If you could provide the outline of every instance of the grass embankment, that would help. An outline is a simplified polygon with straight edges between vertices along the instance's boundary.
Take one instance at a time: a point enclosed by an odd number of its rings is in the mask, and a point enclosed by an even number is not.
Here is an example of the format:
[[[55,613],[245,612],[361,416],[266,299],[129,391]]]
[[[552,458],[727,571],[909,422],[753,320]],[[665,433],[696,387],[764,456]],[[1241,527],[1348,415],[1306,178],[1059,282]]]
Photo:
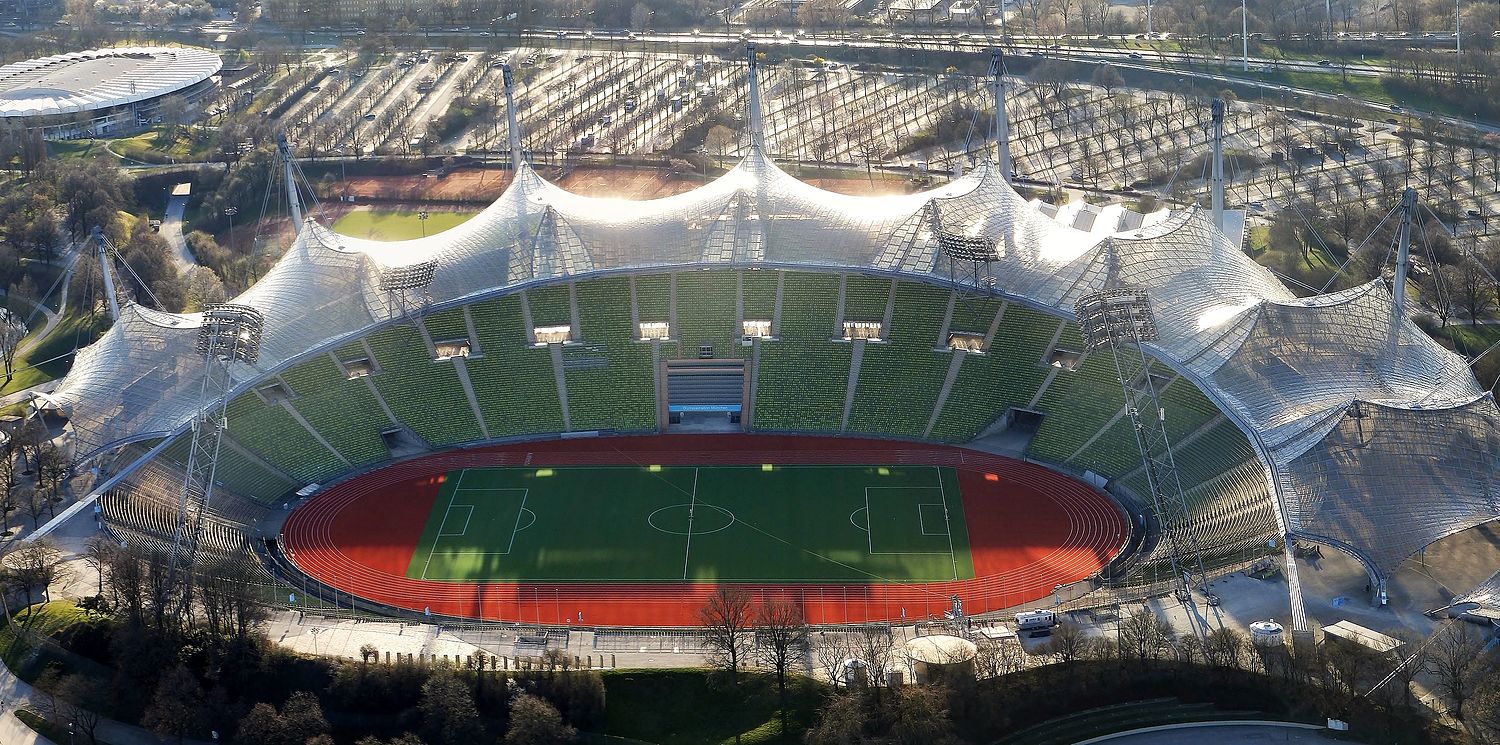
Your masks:
[[[332,227],[335,232],[353,237],[387,241],[409,240],[438,233],[464,223],[478,213],[449,211],[428,211],[425,230],[418,212],[364,209],[355,209],[337,220]]]
[[[179,127],[175,137],[169,142],[163,140],[164,129],[157,127],[132,136],[109,141],[109,149],[121,156],[146,163],[163,163],[204,160],[214,153],[214,134],[212,130],[196,127]]]
[[[72,357],[69,353],[80,347],[90,344],[101,330],[99,318],[91,320],[88,314],[69,308],[49,335],[18,355],[14,366],[15,372],[10,382],[0,387],[0,395],[24,389],[62,376],[71,368]],[[33,323],[33,336],[43,328],[45,321],[38,314]]]
[[[1450,319],[1449,323],[1446,327],[1433,329],[1434,335],[1449,340],[1456,351],[1470,356],[1479,354],[1500,340],[1500,324],[1480,324],[1472,326],[1467,323]]]
[[[812,726],[827,689],[811,679],[799,677],[788,681],[788,737],[782,738],[775,680],[772,676],[742,672],[738,690],[731,690],[721,673],[702,670],[614,670],[601,673],[606,687],[606,716],[605,735],[661,745],[698,745],[735,742],[737,735],[741,744],[801,742],[801,733]]]
[[[88,620],[88,615],[71,602],[63,601],[53,601],[31,606],[13,613],[10,624],[0,615],[0,660],[19,674],[25,662],[41,641],[74,624]]]

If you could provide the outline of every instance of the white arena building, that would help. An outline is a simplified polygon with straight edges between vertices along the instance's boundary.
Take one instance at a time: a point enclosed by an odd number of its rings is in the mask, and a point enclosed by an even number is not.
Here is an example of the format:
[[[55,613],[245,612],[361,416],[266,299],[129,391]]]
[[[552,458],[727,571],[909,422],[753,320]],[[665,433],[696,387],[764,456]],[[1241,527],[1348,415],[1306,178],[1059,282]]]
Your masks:
[[[169,47],[121,47],[76,52],[23,61],[0,67],[0,118],[7,124],[18,122],[27,129],[40,130],[44,139],[58,139],[127,134],[154,121],[163,98],[179,94],[191,103],[213,88],[222,63],[217,54],[204,49]]]

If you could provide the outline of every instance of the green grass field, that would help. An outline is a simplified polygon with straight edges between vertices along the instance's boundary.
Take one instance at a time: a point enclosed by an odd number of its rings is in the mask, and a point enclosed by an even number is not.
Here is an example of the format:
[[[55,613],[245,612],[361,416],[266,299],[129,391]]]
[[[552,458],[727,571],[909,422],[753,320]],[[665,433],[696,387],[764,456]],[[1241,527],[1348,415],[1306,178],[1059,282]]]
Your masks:
[[[796,466],[698,467],[485,468],[449,472],[438,495],[406,573],[410,578],[444,581],[635,581],[896,582],[971,579],[974,573],[956,473],[952,469],[929,466]]]
[[[423,227],[418,212],[363,209],[356,209],[335,221],[332,227],[335,232],[353,237],[387,241],[407,240],[423,237]],[[426,235],[431,235],[462,224],[476,213],[445,211],[429,211],[425,227]]]

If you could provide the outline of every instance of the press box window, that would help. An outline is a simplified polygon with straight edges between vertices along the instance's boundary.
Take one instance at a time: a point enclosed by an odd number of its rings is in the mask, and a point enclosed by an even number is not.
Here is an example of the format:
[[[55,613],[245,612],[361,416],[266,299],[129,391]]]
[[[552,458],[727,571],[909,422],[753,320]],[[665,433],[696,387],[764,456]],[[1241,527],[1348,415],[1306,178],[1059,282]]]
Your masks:
[[[1072,371],[1076,369],[1081,359],[1082,353],[1062,348],[1056,348],[1049,355],[1047,361],[1050,366],[1059,368],[1066,371]]]
[[[340,361],[347,381],[371,375],[374,371],[374,367],[368,358],[362,358]]]
[[[771,321],[767,320],[747,320],[742,322],[742,334],[744,339],[767,339],[771,338]]]
[[[878,341],[883,339],[883,322],[844,321],[843,326],[843,339],[848,340],[874,340]]]
[[[434,361],[440,361],[460,357],[466,357],[470,356],[471,346],[470,341],[466,338],[438,341],[434,341]]]
[[[670,334],[670,324],[666,322],[641,322],[639,325],[639,338],[642,340],[665,340],[669,338]]]
[[[535,343],[539,346],[556,343],[567,343],[571,341],[571,326],[540,326],[534,328]]]
[[[950,334],[948,338],[948,348],[955,351],[959,350],[972,353],[984,353],[984,334],[956,332]]]

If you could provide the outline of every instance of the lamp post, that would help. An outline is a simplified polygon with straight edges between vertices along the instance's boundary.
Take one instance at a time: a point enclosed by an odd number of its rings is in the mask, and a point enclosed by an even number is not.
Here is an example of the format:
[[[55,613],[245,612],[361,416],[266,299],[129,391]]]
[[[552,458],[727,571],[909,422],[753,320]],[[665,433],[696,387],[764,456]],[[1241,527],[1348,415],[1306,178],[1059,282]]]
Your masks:
[[[425,211],[419,211],[418,216],[419,221],[422,227],[422,235],[425,239],[426,232],[425,231],[425,223],[429,217],[429,212]]]
[[[229,226],[230,246],[232,252],[234,244],[233,227],[233,219],[236,214],[237,216],[238,208],[235,206],[231,205],[224,208],[224,213],[229,219]]]

